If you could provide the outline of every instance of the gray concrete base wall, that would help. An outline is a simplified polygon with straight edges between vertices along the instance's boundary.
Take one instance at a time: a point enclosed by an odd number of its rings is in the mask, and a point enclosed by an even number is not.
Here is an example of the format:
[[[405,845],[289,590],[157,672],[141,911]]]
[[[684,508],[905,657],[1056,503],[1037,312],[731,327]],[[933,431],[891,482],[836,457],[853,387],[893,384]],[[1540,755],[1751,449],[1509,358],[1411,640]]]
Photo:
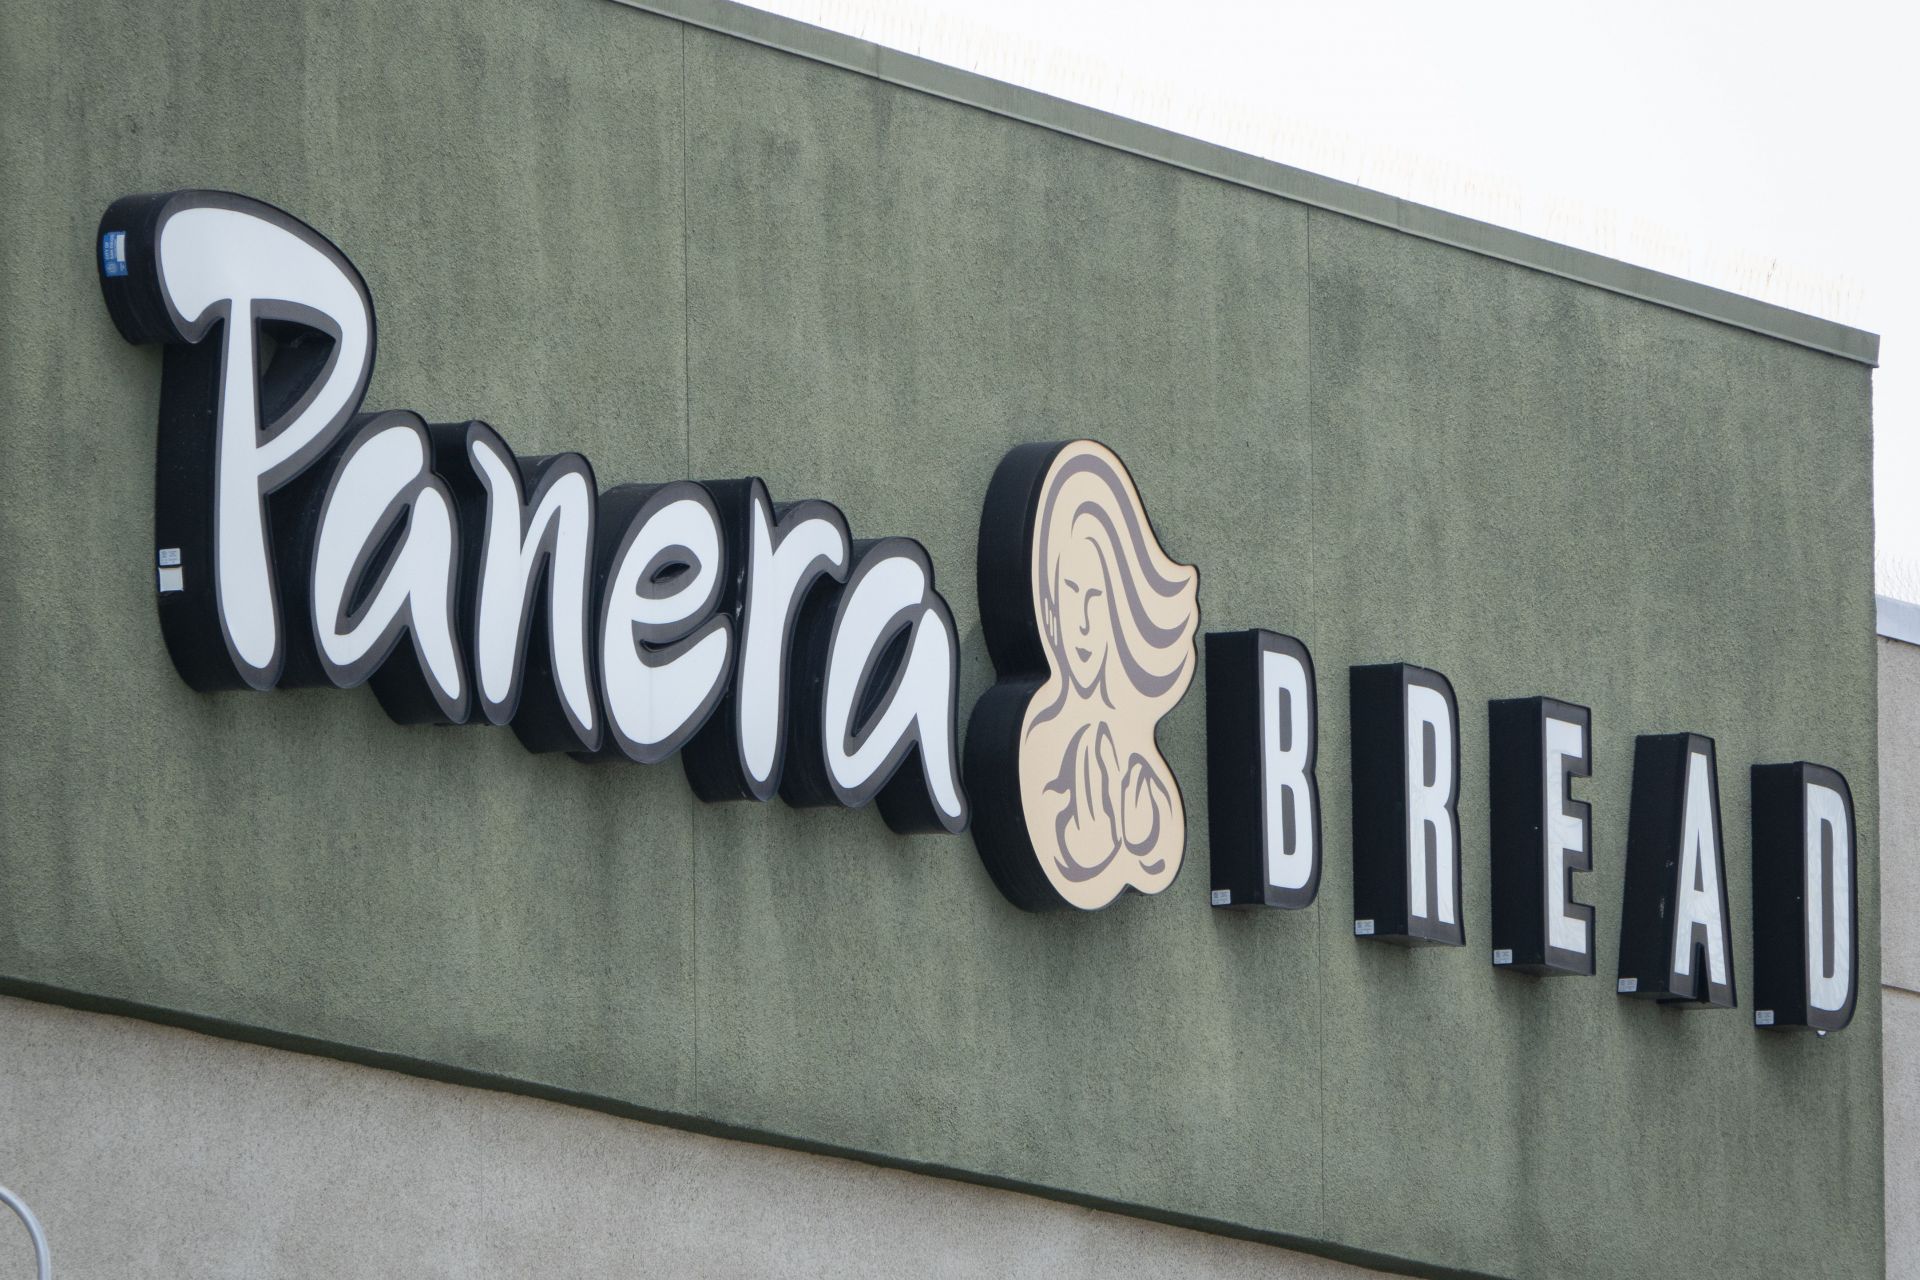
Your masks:
[[[949,1180],[695,1134],[514,1095],[473,1089],[118,1018],[0,997],[0,1183],[19,1193],[43,1220],[59,1280],[221,1280],[508,1276],[962,1278],[1190,1277],[1194,1280],[1361,1280],[1382,1274],[1290,1251]],[[27,1236],[0,1208],[0,1277],[29,1275]]]
[[[1885,1160],[1887,1273],[1891,1280],[1920,1280],[1920,993],[1889,986],[1883,990],[1883,1062],[1885,1077]]]
[[[1887,1273],[1896,1280],[1920,1280],[1920,646],[1899,640],[1880,640],[1880,700],[1882,872],[1883,1074],[1885,1094],[1885,1186]]]

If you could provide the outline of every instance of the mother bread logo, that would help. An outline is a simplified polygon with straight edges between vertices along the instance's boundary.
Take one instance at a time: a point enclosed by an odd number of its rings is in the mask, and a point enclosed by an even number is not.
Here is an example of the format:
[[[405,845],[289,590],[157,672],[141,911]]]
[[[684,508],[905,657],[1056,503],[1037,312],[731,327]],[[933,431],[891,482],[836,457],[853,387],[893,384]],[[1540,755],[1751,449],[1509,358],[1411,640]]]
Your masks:
[[[976,815],[976,838],[989,870],[1007,897],[1024,908],[1102,908],[1127,889],[1156,894],[1176,877],[1184,853],[1185,811],[1177,782],[1156,743],[1155,726],[1181,699],[1194,676],[1198,571],[1175,561],[1160,546],[1126,466],[1106,445],[1082,441],[1017,447],[1003,461],[990,487],[981,530],[979,571],[983,624],[1001,681],[983,698],[969,730],[967,753],[976,793],[1015,797],[990,817]]]

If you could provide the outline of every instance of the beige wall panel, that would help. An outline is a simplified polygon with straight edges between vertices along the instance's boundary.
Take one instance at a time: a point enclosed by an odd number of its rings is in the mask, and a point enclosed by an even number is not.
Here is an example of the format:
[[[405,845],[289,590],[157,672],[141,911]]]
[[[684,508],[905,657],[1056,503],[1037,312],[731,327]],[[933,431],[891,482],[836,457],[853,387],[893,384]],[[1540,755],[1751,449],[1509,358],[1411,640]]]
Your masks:
[[[1883,1051],[1887,1273],[1891,1280],[1920,1280],[1920,930],[1914,922],[1920,911],[1920,646],[1882,638],[1880,672],[1882,953],[1883,959]]]
[[[1890,1280],[1920,1280],[1920,995],[1889,987],[1883,990],[1885,1110],[1885,1167],[1887,1272]]]
[[[1880,670],[1881,848],[1881,901],[1882,981],[1910,992],[1920,992],[1920,886],[1920,646],[1882,638]]]

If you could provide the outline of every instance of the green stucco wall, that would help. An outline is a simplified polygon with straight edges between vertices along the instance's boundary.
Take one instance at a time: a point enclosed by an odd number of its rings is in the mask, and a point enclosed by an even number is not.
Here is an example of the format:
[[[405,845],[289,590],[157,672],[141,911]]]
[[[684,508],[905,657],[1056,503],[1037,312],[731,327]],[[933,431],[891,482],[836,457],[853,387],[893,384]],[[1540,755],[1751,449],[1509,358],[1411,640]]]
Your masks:
[[[1079,1198],[1378,1260],[1499,1275],[1876,1275],[1881,1265],[1880,1036],[1868,369],[1861,364],[1365,223],[613,3],[9,4],[0,41],[0,304],[0,440],[0,988],[83,1002],[125,1002],[203,1025]],[[585,451],[605,483],[762,474],[778,499],[830,498],[863,536],[910,533],[928,546],[962,633],[964,710],[992,678],[978,625],[973,554],[980,501],[1001,452],[1019,441],[1095,436],[1127,459],[1169,553],[1200,568],[1204,627],[1267,626],[1305,639],[1319,666],[1326,866],[1317,907],[1252,915],[1209,910],[1201,687],[1161,727],[1189,803],[1189,867],[1169,892],[1093,914],[1023,915],[997,896],[968,839],[892,836],[873,813],[696,803],[677,766],[597,769],[524,753],[508,732],[395,727],[365,691],[198,696],[173,676],[153,614],[151,511],[159,356],[115,335],[93,278],[94,223],[116,195],[186,186],[228,187],[283,206],[338,242],[369,280],[382,330],[369,405],[491,420],[522,453]],[[1408,952],[1351,938],[1345,667],[1401,658],[1445,671],[1461,699],[1466,948]],[[1486,699],[1538,693],[1592,705],[1594,825],[1600,977],[1539,982],[1487,964]],[[1860,825],[1861,1001],[1853,1027],[1829,1038],[1753,1031],[1746,765],[1804,757],[1850,778]],[[1717,739],[1741,1011],[1677,1014],[1613,996],[1633,734],[1687,729]]]

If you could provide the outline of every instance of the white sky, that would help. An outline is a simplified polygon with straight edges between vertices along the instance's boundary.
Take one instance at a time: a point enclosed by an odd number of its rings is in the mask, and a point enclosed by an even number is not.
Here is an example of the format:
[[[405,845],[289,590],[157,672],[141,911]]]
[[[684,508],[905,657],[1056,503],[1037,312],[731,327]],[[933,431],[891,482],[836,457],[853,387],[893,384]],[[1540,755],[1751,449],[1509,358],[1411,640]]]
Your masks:
[[[1913,216],[1920,135],[1920,20],[1898,4],[1490,0],[1444,5],[1362,0],[1274,3],[1226,0],[753,0],[757,7],[1363,185],[1870,329],[1883,335],[1875,388],[1877,526],[1881,590],[1920,599],[1920,261]]]

